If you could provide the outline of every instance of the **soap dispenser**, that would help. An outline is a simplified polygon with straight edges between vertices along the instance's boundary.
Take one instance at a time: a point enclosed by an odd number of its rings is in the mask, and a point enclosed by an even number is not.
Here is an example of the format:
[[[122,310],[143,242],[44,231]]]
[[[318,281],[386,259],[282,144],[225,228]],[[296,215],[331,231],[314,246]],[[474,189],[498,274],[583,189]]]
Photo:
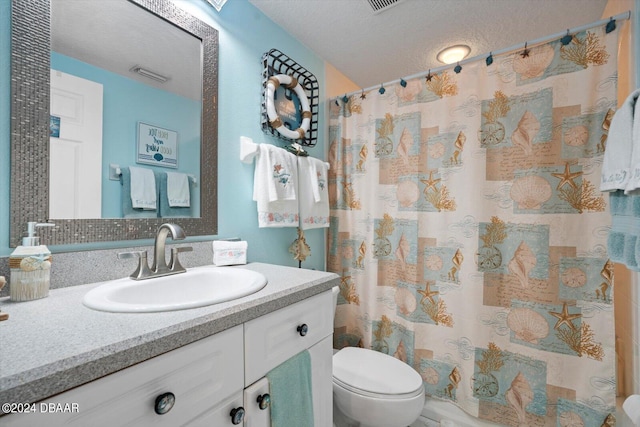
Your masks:
[[[27,236],[22,239],[22,245],[17,247],[9,257],[10,277],[10,299],[14,301],[26,301],[38,299],[48,296],[50,285],[51,253],[45,245],[40,245],[39,237],[36,234],[36,227],[52,227],[56,224],[47,223],[28,222]]]

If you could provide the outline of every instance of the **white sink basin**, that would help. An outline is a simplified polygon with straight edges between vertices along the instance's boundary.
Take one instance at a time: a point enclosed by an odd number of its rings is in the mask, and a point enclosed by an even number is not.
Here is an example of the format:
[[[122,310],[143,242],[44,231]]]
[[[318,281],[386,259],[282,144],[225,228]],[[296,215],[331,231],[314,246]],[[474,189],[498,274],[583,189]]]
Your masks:
[[[266,285],[267,280],[264,275],[250,270],[235,268],[207,266],[189,269],[184,273],[138,281],[126,278],[110,281],[88,292],[83,299],[83,305],[96,310],[111,312],[157,312],[179,310],[206,306],[239,298],[249,295],[258,291]]]

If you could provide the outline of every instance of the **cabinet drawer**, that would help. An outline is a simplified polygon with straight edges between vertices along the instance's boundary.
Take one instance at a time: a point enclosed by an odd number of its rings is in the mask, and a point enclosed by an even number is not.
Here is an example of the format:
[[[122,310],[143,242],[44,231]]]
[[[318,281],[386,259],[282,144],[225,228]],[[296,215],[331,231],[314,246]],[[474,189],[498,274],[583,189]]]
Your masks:
[[[11,415],[2,418],[2,424],[8,427],[43,425],[52,426],[79,426],[99,425],[173,427],[186,424],[201,425],[198,421],[199,415],[212,410],[217,402],[222,402],[243,389],[243,331],[241,325],[203,339],[50,398],[43,403],[77,404],[77,411],[70,413],[42,413]],[[156,397],[167,392],[175,394],[175,404],[169,412],[159,416],[154,410]],[[36,403],[38,409],[41,403]]]
[[[268,372],[302,350],[309,348],[324,338],[333,333],[333,301],[331,291],[327,291],[245,323],[244,327],[245,339],[245,385],[250,385],[262,377]],[[303,325],[307,325],[307,333],[303,337],[297,329]]]

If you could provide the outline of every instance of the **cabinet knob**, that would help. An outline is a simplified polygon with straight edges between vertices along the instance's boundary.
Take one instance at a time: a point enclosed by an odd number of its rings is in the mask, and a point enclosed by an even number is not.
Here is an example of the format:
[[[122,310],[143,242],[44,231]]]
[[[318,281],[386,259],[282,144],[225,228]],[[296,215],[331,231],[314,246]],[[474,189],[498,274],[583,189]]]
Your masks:
[[[306,336],[308,332],[308,328],[307,324],[302,324],[297,327],[297,331],[300,335],[301,336]]]
[[[243,407],[233,408],[230,414],[232,422],[232,424],[237,425],[242,423],[244,415],[245,415],[245,411]]]
[[[263,410],[267,409],[270,405],[270,396],[267,392],[263,395],[259,395],[257,399],[258,405],[261,410]]]
[[[168,412],[172,409],[175,403],[175,396],[172,392],[168,392],[157,396],[155,400],[155,406],[154,408],[156,413],[160,415],[166,414]]]

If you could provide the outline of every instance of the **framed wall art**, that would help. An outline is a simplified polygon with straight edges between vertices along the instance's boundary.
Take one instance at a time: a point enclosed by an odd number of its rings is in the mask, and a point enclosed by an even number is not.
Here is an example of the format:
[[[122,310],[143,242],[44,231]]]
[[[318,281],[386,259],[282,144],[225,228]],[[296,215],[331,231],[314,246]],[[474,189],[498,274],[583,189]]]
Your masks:
[[[139,121],[138,126],[137,148],[136,163],[147,164],[170,168],[178,168],[178,132],[151,125]]]

